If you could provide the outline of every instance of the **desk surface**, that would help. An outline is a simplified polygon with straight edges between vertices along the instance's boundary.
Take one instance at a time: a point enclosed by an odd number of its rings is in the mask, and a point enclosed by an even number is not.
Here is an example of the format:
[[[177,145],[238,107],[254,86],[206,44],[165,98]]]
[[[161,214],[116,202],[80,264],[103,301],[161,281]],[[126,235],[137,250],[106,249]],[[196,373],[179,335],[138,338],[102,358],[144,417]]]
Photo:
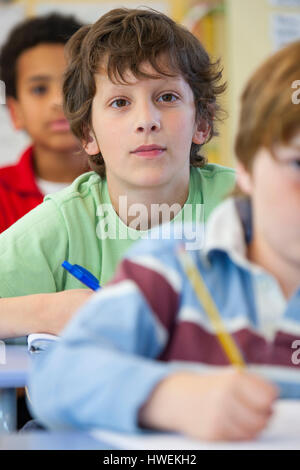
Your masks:
[[[9,388],[24,387],[27,382],[27,378],[30,365],[30,356],[27,349],[27,346],[11,345],[6,345],[5,352],[6,360],[5,364],[0,364],[0,388]]]
[[[103,441],[94,440],[91,436],[82,432],[56,432],[40,431],[38,432],[31,432],[4,434],[0,434],[0,450],[111,450],[115,448],[111,444],[107,444]]]

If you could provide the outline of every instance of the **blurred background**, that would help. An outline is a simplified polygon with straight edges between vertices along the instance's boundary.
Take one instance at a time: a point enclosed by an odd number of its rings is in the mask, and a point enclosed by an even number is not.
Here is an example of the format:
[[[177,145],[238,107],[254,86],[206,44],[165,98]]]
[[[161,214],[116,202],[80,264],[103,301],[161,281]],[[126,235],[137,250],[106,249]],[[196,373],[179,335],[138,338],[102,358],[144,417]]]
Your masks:
[[[229,86],[221,104],[227,112],[227,118],[219,127],[219,136],[213,139],[206,147],[206,155],[211,162],[234,166],[233,142],[239,114],[239,97],[246,80],[264,58],[287,43],[300,38],[300,0],[139,0],[90,0],[86,1],[74,0],[20,0],[10,1],[0,0],[0,45],[2,44],[11,28],[24,18],[56,11],[60,13],[73,13],[81,22],[92,23],[108,10],[121,6],[129,7],[148,6],[165,13],[188,27],[202,42],[214,59],[220,58],[224,69],[224,76]],[[0,103],[0,166],[15,162],[19,157],[21,152],[28,143],[28,139],[24,133],[14,131],[8,117],[5,105]]]

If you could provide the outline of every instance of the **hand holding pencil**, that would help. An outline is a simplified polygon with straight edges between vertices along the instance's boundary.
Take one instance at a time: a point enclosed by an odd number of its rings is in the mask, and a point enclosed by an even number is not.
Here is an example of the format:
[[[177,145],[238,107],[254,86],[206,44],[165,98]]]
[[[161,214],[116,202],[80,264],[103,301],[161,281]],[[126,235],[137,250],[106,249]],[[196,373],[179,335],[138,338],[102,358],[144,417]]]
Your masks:
[[[171,374],[157,384],[147,401],[140,410],[139,421],[141,425],[157,429],[178,432],[192,438],[207,441],[223,441],[252,440],[266,427],[272,414],[272,407],[277,394],[275,387],[260,377],[240,369],[229,367],[225,367],[212,374],[199,373],[186,370],[177,371]]]
[[[272,406],[277,396],[277,389],[270,383],[248,371],[242,355],[233,339],[226,330],[220,314],[206,286],[191,257],[186,251],[180,251],[178,255],[187,276],[200,302],[211,322],[224,353],[232,367],[223,367],[214,373],[206,374],[200,374],[188,371],[179,371],[167,377],[156,386],[149,399],[140,411],[139,417],[141,425],[183,433],[197,439],[214,441],[241,440],[249,440],[254,438],[266,427],[272,414]]]

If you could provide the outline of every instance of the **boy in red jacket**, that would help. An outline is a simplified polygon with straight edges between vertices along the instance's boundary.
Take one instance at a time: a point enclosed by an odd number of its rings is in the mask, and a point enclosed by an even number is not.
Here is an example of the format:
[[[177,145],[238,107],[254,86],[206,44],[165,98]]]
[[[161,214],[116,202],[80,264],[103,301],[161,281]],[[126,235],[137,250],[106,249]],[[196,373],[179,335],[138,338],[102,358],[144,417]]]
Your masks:
[[[32,139],[32,145],[25,150],[18,163],[0,169],[0,233],[36,206],[41,203],[45,194],[54,192],[66,186],[83,172],[88,170],[87,160],[78,154],[79,147],[76,139],[71,132],[62,110],[62,96],[61,89],[63,72],[65,68],[64,45],[67,41],[82,25],[72,17],[67,17],[56,14],[27,20],[16,26],[1,49],[0,56],[0,78],[6,85],[6,102],[14,127],[18,130],[25,130]]]

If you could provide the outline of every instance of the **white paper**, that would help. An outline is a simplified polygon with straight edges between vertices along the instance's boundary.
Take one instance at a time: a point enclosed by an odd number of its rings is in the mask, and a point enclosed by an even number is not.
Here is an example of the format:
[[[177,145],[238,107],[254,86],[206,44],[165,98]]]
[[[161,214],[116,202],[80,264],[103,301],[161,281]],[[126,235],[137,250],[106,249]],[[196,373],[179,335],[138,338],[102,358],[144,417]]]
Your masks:
[[[269,0],[270,5],[276,7],[300,7],[300,0]]]
[[[6,39],[8,34],[14,26],[25,18],[25,7],[21,5],[15,5],[9,4],[11,5],[0,5],[0,46]]]
[[[25,148],[30,144],[30,138],[22,131],[15,131],[10,120],[7,109],[5,104],[1,104],[0,107],[0,166],[2,166],[15,163],[20,157]]]
[[[277,50],[291,42],[295,41],[300,39],[300,14],[280,13],[282,14],[273,13],[271,16],[271,38],[274,51]]]
[[[140,449],[149,450],[256,450],[300,450],[300,401],[296,400],[279,400],[275,406],[274,415],[270,421],[268,428],[254,441],[240,442],[223,442],[213,443],[196,441],[177,434],[162,433],[140,434],[132,434],[118,433],[100,430],[93,430],[91,434],[93,438],[103,441],[119,449],[127,449],[136,450]]]

